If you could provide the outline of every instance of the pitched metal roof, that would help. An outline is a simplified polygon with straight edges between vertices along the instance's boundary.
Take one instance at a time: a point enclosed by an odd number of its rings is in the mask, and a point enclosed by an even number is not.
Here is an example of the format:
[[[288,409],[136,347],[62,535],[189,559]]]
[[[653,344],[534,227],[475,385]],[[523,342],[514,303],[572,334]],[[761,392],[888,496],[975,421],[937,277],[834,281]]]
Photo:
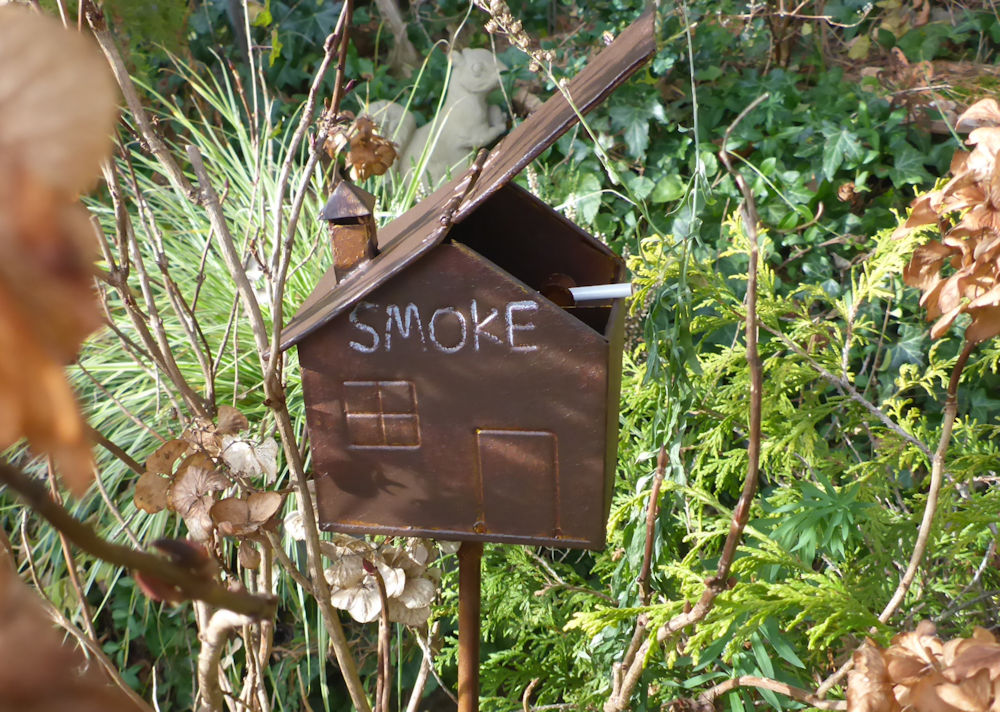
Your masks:
[[[376,200],[375,196],[356,185],[340,179],[331,193],[319,216],[320,220],[339,220],[351,218],[357,218],[372,216]]]
[[[380,229],[378,237],[380,252],[367,267],[338,284],[331,266],[281,334],[281,350],[289,348],[342,312],[359,299],[396,275],[444,239],[451,225],[459,222],[511,179],[576,123],[580,116],[595,107],[649,59],[656,49],[653,10],[647,10],[565,86],[502,139],[490,152],[472,189],[458,207],[450,221],[441,222],[441,217],[451,200],[462,193],[462,181],[468,177],[460,176],[445,184],[401,216]]]

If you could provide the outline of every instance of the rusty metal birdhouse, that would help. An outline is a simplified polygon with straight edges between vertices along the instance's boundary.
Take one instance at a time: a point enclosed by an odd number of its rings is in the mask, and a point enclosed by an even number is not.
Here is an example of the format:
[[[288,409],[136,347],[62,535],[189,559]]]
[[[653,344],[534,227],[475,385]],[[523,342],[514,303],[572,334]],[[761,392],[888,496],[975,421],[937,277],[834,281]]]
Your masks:
[[[611,250],[530,193],[509,180],[645,62],[655,50],[652,15],[647,12],[565,86],[491,150],[480,169],[454,179],[379,231],[377,255],[372,245],[337,253],[336,261],[283,332],[282,347],[298,346],[321,525],[333,531],[590,548],[603,548],[615,470],[624,307],[617,285],[627,280],[624,264]],[[360,204],[370,214],[372,203],[342,182],[324,209],[336,243]]]

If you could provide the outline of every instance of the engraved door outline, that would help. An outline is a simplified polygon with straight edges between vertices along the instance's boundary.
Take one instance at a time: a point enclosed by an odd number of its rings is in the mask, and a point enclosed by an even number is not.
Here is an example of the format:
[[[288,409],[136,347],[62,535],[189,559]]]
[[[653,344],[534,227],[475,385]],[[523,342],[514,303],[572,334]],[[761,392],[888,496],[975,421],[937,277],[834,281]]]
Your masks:
[[[477,519],[473,528],[475,532],[534,536],[555,538],[561,536],[561,498],[557,438],[553,432],[513,429],[491,429],[477,428],[475,432],[476,442],[476,457]],[[503,517],[503,510],[512,511],[515,506],[527,528],[523,531],[508,531],[511,527],[510,516]]]

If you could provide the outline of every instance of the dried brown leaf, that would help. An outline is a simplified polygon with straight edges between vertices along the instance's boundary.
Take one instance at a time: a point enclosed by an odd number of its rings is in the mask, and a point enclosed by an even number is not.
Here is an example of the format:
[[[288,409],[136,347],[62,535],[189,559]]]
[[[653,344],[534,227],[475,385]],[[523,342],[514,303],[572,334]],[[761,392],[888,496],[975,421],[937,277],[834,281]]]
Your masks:
[[[924,291],[931,289],[940,279],[940,270],[946,260],[954,254],[955,250],[937,241],[931,241],[915,249],[910,261],[904,269],[903,276],[904,283],[909,286],[916,287]]]
[[[417,578],[407,578],[403,589],[396,598],[405,606],[412,609],[424,608],[430,605],[436,594],[437,590],[436,583],[426,578],[421,577]]]
[[[206,548],[200,542],[183,539],[159,539],[153,542],[153,546],[175,563],[188,569],[191,573],[208,581],[214,580],[216,575],[216,567]],[[189,599],[189,595],[174,584],[162,579],[152,572],[136,571],[133,576],[146,596],[154,600],[178,603]]]
[[[73,359],[83,339],[100,325],[100,313],[92,286],[97,245],[86,211],[75,202],[79,192],[90,186],[99,174],[100,163],[109,155],[117,111],[116,89],[104,59],[88,39],[64,28],[55,20],[8,4],[0,8],[0,162],[0,344],[8,364],[0,368],[0,449],[26,436],[33,450],[50,454],[68,487],[77,495],[84,493],[92,478],[93,466],[85,431],[75,400],[62,372],[62,365]]]
[[[969,157],[970,153],[961,149],[957,149],[953,155],[950,163],[949,170],[952,176],[956,176],[964,172],[966,163]]]
[[[232,497],[221,500],[211,506],[210,516],[222,535],[241,537],[255,533],[271,519],[280,509],[283,499],[281,494],[274,492],[258,492],[250,494],[246,499]]]
[[[203,453],[197,453],[186,458],[180,465],[168,494],[168,506],[183,517],[191,534],[196,540],[203,541],[209,539],[213,523],[208,511],[215,501],[214,494],[229,485],[228,479],[217,470],[209,457]]]
[[[991,173],[989,182],[986,187],[986,192],[988,200],[989,206],[994,213],[1000,208],[1000,162],[994,158],[993,169]]]
[[[948,667],[947,676],[953,681],[957,682],[971,677],[981,671],[987,671],[990,679],[1000,679],[1000,644],[980,639],[962,639],[955,652],[954,659]]]
[[[189,443],[180,439],[174,439],[168,441],[162,445],[147,458],[145,467],[148,472],[169,475],[173,474],[173,467],[178,458],[186,454],[189,449]]]
[[[324,570],[324,576],[331,587],[338,589],[350,588],[359,585],[365,576],[362,557],[358,555],[345,555],[333,560],[330,566]]]
[[[847,688],[847,712],[896,712],[900,709],[894,697],[881,651],[869,640],[853,653],[853,669],[848,673]]]
[[[965,337],[970,343],[978,344],[1000,334],[1000,307],[993,306],[970,310],[972,321],[965,331]]]
[[[355,120],[355,132],[350,141],[350,149],[345,158],[347,164],[350,168],[352,179],[356,181],[362,181],[373,175],[383,175],[398,157],[392,142],[378,135],[375,131],[376,127],[371,117],[362,115]]]
[[[377,619],[382,609],[381,599],[376,581],[370,576],[364,578],[359,585],[349,588],[331,591],[331,604],[335,607],[347,611],[356,621],[364,623],[371,622]]]
[[[217,424],[215,428],[215,433],[219,435],[234,435],[249,428],[249,423],[246,417],[237,409],[233,407],[224,405],[219,407],[218,412]]]
[[[946,334],[953,324],[955,320],[964,310],[962,306],[958,306],[942,314],[938,320],[933,325],[930,332],[931,339],[936,339],[940,338]]]
[[[273,482],[277,475],[277,460],[279,448],[277,442],[272,438],[266,438],[259,442],[242,438],[227,434],[222,436],[219,442],[221,448],[220,455],[233,472],[240,473],[248,477],[264,477],[265,483],[269,484]]]
[[[112,137],[117,117],[117,90],[104,58],[91,40],[78,32],[66,30],[52,18],[12,6],[5,6],[0,9],[0,77],[0,158],[5,163],[16,163],[27,169],[43,183],[71,198],[92,186],[99,173],[100,163],[110,154]]]
[[[212,456],[217,456],[220,452],[220,443],[215,431],[216,427],[214,423],[205,419],[197,418],[182,434],[181,438],[190,444],[194,449]]]
[[[259,568],[261,561],[261,555],[256,545],[252,541],[244,540],[240,542],[238,553],[238,559],[241,566],[247,569],[254,570]]]
[[[167,505],[167,496],[170,485],[169,479],[155,472],[146,471],[136,482],[133,500],[136,507],[150,514],[156,513],[164,509]]]
[[[964,133],[980,127],[995,126],[1000,126],[1000,108],[994,98],[987,98],[977,102],[964,111],[957,119],[956,130]]]
[[[388,616],[391,621],[413,627],[417,627],[425,625],[430,616],[431,610],[429,606],[414,608],[404,605],[402,601],[398,599],[389,599],[388,604]]]

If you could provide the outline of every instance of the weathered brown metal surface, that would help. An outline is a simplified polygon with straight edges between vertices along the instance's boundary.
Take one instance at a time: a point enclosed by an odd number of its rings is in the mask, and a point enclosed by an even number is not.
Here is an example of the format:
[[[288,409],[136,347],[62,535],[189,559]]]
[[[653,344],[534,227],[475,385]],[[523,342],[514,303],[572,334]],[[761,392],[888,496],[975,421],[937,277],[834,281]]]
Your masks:
[[[376,228],[371,218],[362,218],[358,223],[329,223],[329,230],[334,258],[334,269],[340,279],[356,268],[364,268],[375,256],[374,238]]]
[[[586,66],[565,88],[573,104],[559,91],[501,141],[490,153],[472,190],[454,215],[453,222],[457,224],[473,214],[475,209],[576,123],[580,115],[590,110],[633,73],[655,52],[654,17],[652,11],[647,11]],[[321,279],[316,288],[283,331],[281,348],[288,348],[347,309],[366,294],[390,279],[442,241],[448,233],[448,227],[440,224],[439,219],[445,207],[460,189],[461,176],[441,187],[406,213],[383,228],[379,236],[380,254],[368,267],[353,274],[340,285],[332,267]]]

